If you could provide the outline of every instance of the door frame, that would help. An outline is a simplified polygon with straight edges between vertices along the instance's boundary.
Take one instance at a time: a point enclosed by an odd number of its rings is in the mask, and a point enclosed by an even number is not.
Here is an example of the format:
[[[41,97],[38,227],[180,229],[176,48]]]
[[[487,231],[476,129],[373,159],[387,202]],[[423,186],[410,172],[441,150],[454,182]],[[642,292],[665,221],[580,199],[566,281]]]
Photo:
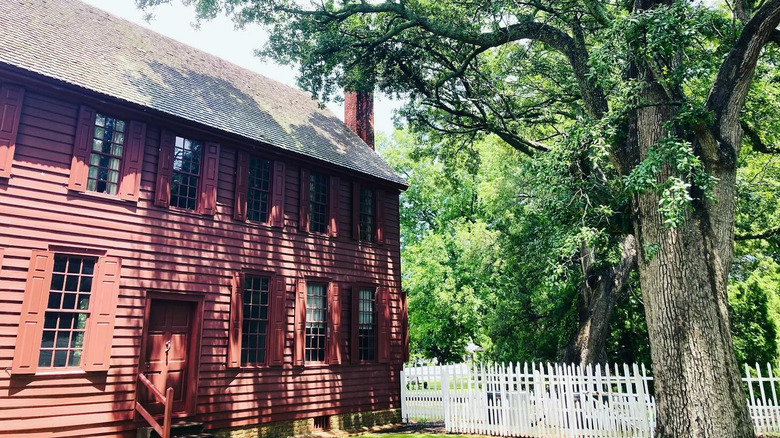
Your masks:
[[[192,317],[192,323],[190,328],[188,349],[191,353],[188,358],[187,371],[188,378],[186,384],[187,396],[184,405],[184,410],[172,412],[174,417],[185,417],[194,415],[197,399],[197,392],[199,384],[199,372],[201,340],[202,334],[205,294],[186,292],[147,291],[144,298],[144,308],[143,325],[138,366],[138,373],[142,372],[146,357],[146,347],[148,331],[148,323],[153,300],[179,301],[195,304]],[[139,392],[136,388],[136,401],[140,403]]]

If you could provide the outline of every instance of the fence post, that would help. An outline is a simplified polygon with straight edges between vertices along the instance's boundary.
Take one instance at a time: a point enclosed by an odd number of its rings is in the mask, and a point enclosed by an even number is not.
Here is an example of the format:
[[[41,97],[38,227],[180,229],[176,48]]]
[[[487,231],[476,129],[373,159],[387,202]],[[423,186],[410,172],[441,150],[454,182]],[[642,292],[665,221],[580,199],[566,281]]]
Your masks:
[[[406,401],[407,393],[407,389],[406,387],[407,383],[406,368],[406,364],[402,364],[402,369],[400,374],[401,392],[401,419],[403,423],[408,423],[407,400]]]
[[[453,425],[451,419],[449,405],[450,405],[449,394],[449,367],[445,365],[441,365],[441,379],[442,399],[444,415],[445,427],[446,432],[453,432]]]

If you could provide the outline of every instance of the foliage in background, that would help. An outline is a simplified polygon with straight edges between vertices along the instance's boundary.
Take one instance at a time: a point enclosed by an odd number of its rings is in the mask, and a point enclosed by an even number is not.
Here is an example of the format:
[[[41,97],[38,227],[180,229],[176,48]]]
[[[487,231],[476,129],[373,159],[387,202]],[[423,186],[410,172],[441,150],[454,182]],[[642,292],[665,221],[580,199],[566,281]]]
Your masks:
[[[579,202],[567,182],[567,168],[559,166],[563,159],[548,159],[546,167],[530,161],[492,136],[478,142],[468,154],[447,154],[447,146],[424,144],[407,131],[397,130],[391,139],[379,135],[378,150],[392,166],[408,180],[410,187],[402,196],[401,224],[404,289],[409,295],[410,323],[413,357],[457,363],[466,356],[466,347],[472,342],[483,347],[482,358],[500,361],[555,361],[577,326],[576,303],[581,276],[576,259],[580,239],[588,235],[589,241],[607,251],[612,243],[598,229],[621,226],[622,215],[603,206],[590,216],[571,214],[591,208],[582,197]],[[738,240],[729,293],[735,347],[739,362],[772,362],[778,360],[778,328],[780,324],[780,268],[778,246],[780,235],[764,239]],[[780,224],[780,157],[758,154],[746,147],[741,155],[738,236]],[[626,293],[619,296],[612,319],[606,354],[611,362],[651,362],[641,291],[634,277]]]

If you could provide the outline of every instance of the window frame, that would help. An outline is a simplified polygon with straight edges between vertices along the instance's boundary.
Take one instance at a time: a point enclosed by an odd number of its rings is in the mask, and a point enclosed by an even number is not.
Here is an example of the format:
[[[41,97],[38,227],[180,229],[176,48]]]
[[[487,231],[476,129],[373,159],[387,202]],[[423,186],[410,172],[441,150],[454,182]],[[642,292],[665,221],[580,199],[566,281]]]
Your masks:
[[[38,346],[38,369],[45,373],[52,372],[67,372],[81,369],[83,360],[85,356],[87,330],[94,311],[97,282],[99,257],[91,254],[78,254],[54,251],[53,254],[55,266],[57,256],[66,257],[66,272],[56,272],[54,266],[49,273],[51,280],[45,300],[46,304],[44,308],[44,325],[42,329],[42,336]],[[42,351],[51,351],[52,355],[49,362],[53,364],[55,352],[62,349],[56,347],[56,339],[61,331],[58,324],[63,314],[77,315],[86,313],[82,338],[82,345],[80,352],[79,364],[75,366],[46,366],[40,364]],[[77,302],[74,303],[74,309],[62,309],[65,298],[65,283],[70,274],[76,274],[79,278],[83,277],[83,261],[88,259],[94,260],[91,277],[91,286],[89,292],[89,303],[87,309],[77,309]],[[52,348],[43,347],[43,338],[47,332],[52,331],[45,326],[46,316],[53,313],[57,315],[57,323],[53,330],[55,337],[52,341]],[[82,261],[79,273],[68,272],[67,268],[70,262],[70,258],[77,258]],[[55,274],[63,274],[63,289],[56,291],[52,289]],[[60,306],[57,310],[49,307],[52,292],[60,294]],[[69,340],[79,330],[75,329],[71,323]],[[69,346],[63,349],[68,352],[74,350]],[[83,292],[76,290],[76,297]],[[70,357],[69,353],[66,360]]]
[[[246,303],[243,298],[246,291],[246,280],[248,277],[261,278],[268,278],[268,301],[266,305],[266,317],[265,343],[263,347],[263,361],[259,362],[246,362],[240,361],[240,368],[244,369],[257,368],[264,368],[269,366],[270,338],[272,319],[272,303],[273,299],[275,275],[274,273],[259,271],[243,271],[241,277],[243,284],[241,287],[242,296],[241,309],[242,322],[241,356],[243,359],[244,345],[244,334],[243,324],[246,319]]]
[[[332,310],[330,303],[331,295],[331,282],[317,278],[306,278],[305,315],[303,323],[304,336],[303,359],[305,365],[317,366],[328,365],[330,360],[330,356],[329,352],[331,339],[330,314]],[[324,320],[318,321],[324,325],[324,334],[322,335],[324,342],[322,347],[323,353],[323,361],[316,361],[308,360],[306,353],[314,349],[308,349],[306,345],[308,339],[307,326],[310,322],[308,318],[309,304],[309,300],[308,287],[313,284],[324,285],[324,295],[323,295],[325,307],[321,309],[324,310]]]
[[[350,354],[351,364],[374,364],[379,363],[379,337],[380,325],[379,298],[380,285],[375,283],[358,282],[352,284],[352,306],[351,319]],[[360,339],[359,330],[359,292],[361,288],[373,289],[374,312],[374,359],[370,360],[364,360],[360,359],[359,350],[359,343]]]
[[[183,136],[178,133],[174,133],[174,139],[171,170],[171,180],[169,188],[168,203],[169,208],[181,211],[185,211],[194,213],[198,213],[200,209],[200,192],[203,182],[204,164],[204,158],[206,145],[205,141]],[[183,207],[179,205],[173,205],[173,198],[174,180],[177,174],[190,178],[194,177],[197,178],[197,184],[194,186],[195,194],[193,201],[193,208]],[[190,144],[199,143],[198,171],[197,175],[190,172],[176,171],[176,152],[178,148],[178,139],[182,139],[182,146],[181,150],[185,151],[184,147],[189,140]],[[187,195],[184,199],[191,199]],[[178,194],[176,198],[181,198]],[[192,164],[191,158],[189,163]]]
[[[320,172],[309,172],[308,202],[309,204],[307,210],[308,218],[307,222],[308,226],[308,232],[312,234],[321,235],[329,235],[330,209],[332,200],[330,194],[332,181],[330,176]],[[312,189],[313,179],[315,175],[323,178],[324,182],[324,187],[323,194],[325,198],[325,202],[323,203],[314,200],[312,195],[314,193]],[[315,204],[322,206],[324,218],[323,219],[323,230],[312,230],[313,219],[312,221],[313,207]]]
[[[89,143],[86,163],[87,167],[87,177],[85,189],[85,193],[93,194],[98,196],[119,197],[121,192],[121,185],[127,171],[125,163],[128,153],[128,146],[130,135],[131,121],[101,111],[95,110],[92,119],[92,129]],[[89,175],[90,171],[93,166],[91,163],[91,158],[93,154],[100,156],[105,156],[114,157],[119,159],[119,164],[117,172],[116,193],[100,192],[96,190],[90,190],[89,187],[91,179]],[[98,128],[97,121],[98,114],[102,116],[106,119],[112,119],[123,122],[124,128],[122,132],[123,136],[121,155],[117,157],[113,155],[108,155],[100,151],[94,150],[95,130]],[[106,129],[105,125],[101,128]],[[99,164],[96,168],[100,169]],[[96,185],[99,180],[96,179]],[[102,138],[101,141],[106,141]],[[109,172],[111,171],[109,166]]]
[[[247,168],[247,178],[245,198],[246,206],[245,216],[247,222],[266,225],[270,225],[273,205],[274,173],[274,160],[270,160],[262,157],[256,154],[247,154],[247,160],[246,164]],[[253,189],[251,182],[251,173],[252,169],[251,164],[253,159],[261,160],[268,163],[268,188],[265,192],[267,196],[265,217],[264,220],[254,220],[250,218],[250,210],[251,194],[253,190],[258,191],[264,191],[261,189]]]

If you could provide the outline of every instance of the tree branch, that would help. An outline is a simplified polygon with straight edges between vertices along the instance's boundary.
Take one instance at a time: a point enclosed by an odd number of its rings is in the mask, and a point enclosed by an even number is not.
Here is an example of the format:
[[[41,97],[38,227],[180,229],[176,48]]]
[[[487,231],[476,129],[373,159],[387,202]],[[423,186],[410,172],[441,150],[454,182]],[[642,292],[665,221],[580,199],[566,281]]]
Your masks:
[[[760,52],[780,23],[780,0],[770,0],[762,6],[747,23],[738,39],[721,66],[706,103],[706,108],[714,114],[715,121],[710,132],[714,138],[706,138],[701,142],[705,158],[714,163],[726,164],[730,166],[736,165],[736,157],[740,145],[734,143],[731,133],[740,129],[739,114],[743,106]],[[702,135],[703,129],[696,130]]]
[[[758,233],[736,234],[734,238],[736,241],[742,241],[753,240],[766,239],[775,236],[780,235],[780,227],[767,230]]]

